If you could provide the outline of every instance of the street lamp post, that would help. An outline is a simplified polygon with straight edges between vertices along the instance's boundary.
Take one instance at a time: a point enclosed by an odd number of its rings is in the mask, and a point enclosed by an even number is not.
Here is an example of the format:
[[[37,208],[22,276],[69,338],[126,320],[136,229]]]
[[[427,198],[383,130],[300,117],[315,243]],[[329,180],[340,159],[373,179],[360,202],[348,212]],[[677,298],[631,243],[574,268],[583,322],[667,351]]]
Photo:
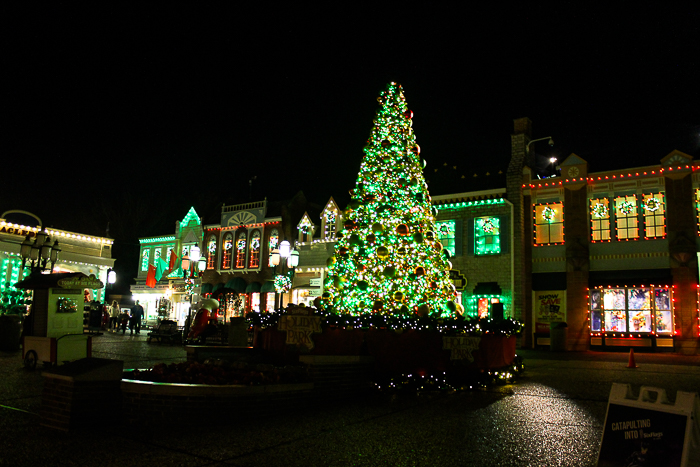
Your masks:
[[[279,249],[275,249],[271,252],[269,263],[273,268],[273,273],[276,277],[281,276],[288,277],[290,283],[293,283],[294,271],[299,262],[299,253],[295,247],[292,251],[290,243],[286,240],[285,240],[280,243]],[[285,262],[288,270],[286,274],[277,274],[277,268],[282,260],[286,260]],[[279,309],[283,308],[283,295],[279,293],[279,289],[276,283],[275,301],[275,305],[277,308],[277,297],[279,294]]]
[[[188,316],[185,328],[185,336],[188,334],[191,321],[192,297],[192,291],[189,286],[189,281],[192,280],[192,290],[194,287],[194,281],[206,268],[206,259],[203,255],[202,257],[200,248],[195,243],[190,250],[190,255],[184,255],[182,259],[181,267],[183,271],[183,276],[185,283],[185,293],[186,301],[189,302]],[[194,273],[191,268],[196,265],[198,273]]]
[[[22,268],[26,268],[27,263],[31,263],[31,273],[42,273],[48,269],[51,274],[57,261],[61,250],[57,239],[51,245],[51,239],[45,230],[42,226],[40,231],[36,233],[36,237],[33,242],[28,234],[21,246],[20,253],[23,261]],[[50,263],[50,268],[47,268],[48,263]]]

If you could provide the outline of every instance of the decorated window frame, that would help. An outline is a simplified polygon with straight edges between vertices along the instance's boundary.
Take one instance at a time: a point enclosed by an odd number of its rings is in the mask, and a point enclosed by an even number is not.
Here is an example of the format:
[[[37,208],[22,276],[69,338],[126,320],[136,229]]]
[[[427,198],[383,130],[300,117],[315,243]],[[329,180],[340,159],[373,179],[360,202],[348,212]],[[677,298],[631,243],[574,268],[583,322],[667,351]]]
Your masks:
[[[141,257],[141,271],[148,271],[148,267],[150,262],[150,248],[145,248],[142,250]]]
[[[615,216],[616,236],[617,240],[637,240],[639,237],[639,225],[637,201],[636,195],[626,195],[624,196],[617,196],[614,201]]]
[[[221,269],[226,270],[231,269],[231,265],[233,253],[233,248],[234,244],[233,237],[233,233],[227,232],[224,236],[222,243],[222,252]]]
[[[696,188],[695,191],[695,204],[696,210],[697,230],[698,234],[700,235],[700,188]]]
[[[271,254],[273,250],[278,248],[280,242],[279,238],[279,233],[278,229],[274,228],[270,231],[270,234],[268,240],[268,247],[269,251],[268,254]]]
[[[672,287],[665,285],[652,285],[650,286],[633,286],[599,287],[589,290],[589,299],[590,331],[592,336],[606,335],[612,337],[638,337],[642,335],[671,337],[674,329]]]
[[[642,208],[644,219],[644,225],[645,239],[658,238],[666,238],[665,211],[665,197],[663,192],[642,194]]]
[[[456,251],[455,245],[456,239],[456,224],[455,220],[445,220],[435,222],[435,231],[438,237],[439,242],[442,244],[443,248],[449,251],[451,257],[455,257]]]
[[[244,231],[238,233],[234,248],[235,248],[235,269],[244,269],[246,264],[247,238],[247,233]]]
[[[251,235],[249,246],[250,251],[249,260],[249,268],[258,268],[260,264],[261,237],[260,231],[255,229]]]
[[[324,239],[333,239],[336,237],[338,224],[339,222],[340,216],[337,208],[329,208],[324,211],[323,216],[323,221]]]
[[[207,260],[207,269],[215,269],[216,265],[217,247],[217,241],[216,236],[212,234],[209,237],[206,246],[207,252],[206,250]]]
[[[299,232],[298,237],[298,242],[311,242],[313,238],[314,229],[314,225],[307,213],[305,213],[297,226]]]
[[[474,255],[479,256],[501,254],[500,233],[500,218],[493,216],[483,216],[474,219]]]
[[[534,227],[534,246],[553,245],[564,244],[564,204],[561,202],[545,203],[536,204],[533,209],[534,215],[533,223]]]
[[[602,198],[589,199],[591,226],[591,242],[607,242],[611,241],[611,227],[610,222],[611,218],[610,213],[610,203],[609,198],[606,197]]]

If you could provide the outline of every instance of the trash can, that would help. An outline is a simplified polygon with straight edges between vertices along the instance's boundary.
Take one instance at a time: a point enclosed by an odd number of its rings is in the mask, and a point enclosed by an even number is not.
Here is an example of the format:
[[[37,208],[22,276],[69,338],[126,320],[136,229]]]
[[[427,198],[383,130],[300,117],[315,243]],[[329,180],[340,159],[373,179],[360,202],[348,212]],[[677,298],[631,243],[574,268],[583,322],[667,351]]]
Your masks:
[[[550,351],[566,351],[567,335],[567,329],[568,327],[566,322],[550,322]]]

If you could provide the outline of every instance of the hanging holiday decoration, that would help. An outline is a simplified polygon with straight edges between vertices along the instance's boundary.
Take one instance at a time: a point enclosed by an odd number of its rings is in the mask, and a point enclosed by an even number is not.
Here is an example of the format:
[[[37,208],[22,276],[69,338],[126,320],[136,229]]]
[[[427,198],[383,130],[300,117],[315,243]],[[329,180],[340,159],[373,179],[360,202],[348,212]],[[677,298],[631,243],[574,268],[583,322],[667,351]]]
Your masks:
[[[625,200],[624,200],[620,202],[619,201],[618,208],[622,214],[627,215],[632,214],[635,208],[634,204],[629,201]]]
[[[292,289],[292,282],[291,278],[287,275],[283,275],[279,274],[281,275],[276,275],[273,282],[277,293],[285,293]]]
[[[484,233],[489,234],[493,233],[495,231],[496,227],[492,218],[487,218],[483,220],[482,227]]]
[[[593,217],[598,218],[604,218],[608,217],[608,207],[604,204],[600,203],[596,203],[593,207],[592,212]]]
[[[456,307],[447,305],[454,302],[456,295],[449,278],[449,265],[436,235],[435,214],[422,171],[424,166],[412,127],[412,113],[407,107],[402,87],[391,82],[378,98],[379,106],[360,167],[355,188],[349,192],[352,198],[344,214],[344,231],[336,244],[325,285],[326,292],[321,301],[322,308],[337,314],[356,315],[375,314],[397,316],[420,316],[451,317],[456,316]]]
[[[546,206],[542,211],[542,216],[544,220],[548,222],[552,222],[555,218],[556,214],[556,210],[548,206]]]
[[[645,200],[643,206],[646,211],[653,212],[658,210],[661,206],[661,201],[658,199],[654,197]]]
[[[242,251],[240,250],[245,250],[246,243],[245,239],[239,239],[237,242],[237,250]]]

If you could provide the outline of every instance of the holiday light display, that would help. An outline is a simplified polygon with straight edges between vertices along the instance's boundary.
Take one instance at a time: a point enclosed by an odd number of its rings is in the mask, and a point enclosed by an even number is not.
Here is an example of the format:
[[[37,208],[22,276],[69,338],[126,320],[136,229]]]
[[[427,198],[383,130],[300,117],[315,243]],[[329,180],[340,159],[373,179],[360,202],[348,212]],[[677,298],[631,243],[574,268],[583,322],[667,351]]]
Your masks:
[[[327,261],[329,269],[322,301],[324,307],[336,313],[359,315],[371,313],[406,316],[417,314],[450,317],[456,314],[455,289],[449,278],[449,253],[439,241],[435,226],[436,209],[431,208],[431,200],[422,171],[424,166],[412,127],[412,112],[408,109],[401,86],[391,82],[377,100],[380,104],[364,154],[355,188],[351,191],[352,199],[344,215],[344,231],[339,233],[334,255]]]

